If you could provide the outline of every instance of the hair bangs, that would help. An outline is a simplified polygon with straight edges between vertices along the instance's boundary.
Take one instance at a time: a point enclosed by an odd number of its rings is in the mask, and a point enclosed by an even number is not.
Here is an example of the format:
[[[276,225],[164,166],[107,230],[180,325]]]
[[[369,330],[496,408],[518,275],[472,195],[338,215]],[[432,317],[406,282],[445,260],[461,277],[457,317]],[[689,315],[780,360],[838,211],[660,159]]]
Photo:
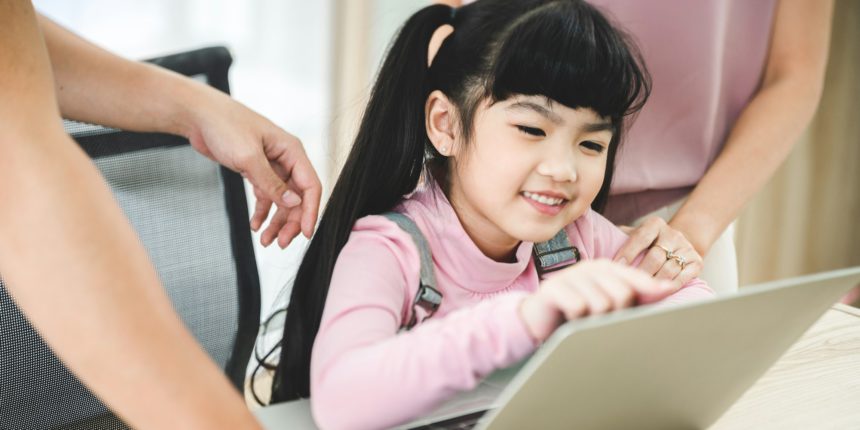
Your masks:
[[[572,7],[569,2],[552,2],[532,11],[513,24],[497,45],[496,58],[486,92],[497,102],[517,94],[544,96],[570,108],[590,108],[603,117],[610,118],[616,125],[625,116],[639,110],[650,93],[650,84],[644,64],[638,54],[627,49],[629,41],[622,35],[593,7]]]

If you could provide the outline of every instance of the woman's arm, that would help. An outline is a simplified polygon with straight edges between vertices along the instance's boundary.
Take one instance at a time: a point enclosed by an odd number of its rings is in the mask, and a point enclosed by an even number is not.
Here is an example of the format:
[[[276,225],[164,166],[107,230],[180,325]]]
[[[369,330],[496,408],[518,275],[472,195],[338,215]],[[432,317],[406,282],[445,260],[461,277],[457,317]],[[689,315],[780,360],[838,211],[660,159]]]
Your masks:
[[[734,124],[723,149],[681,208],[667,224],[657,217],[652,218],[630,232],[630,239],[618,252],[615,259],[628,261],[657,243],[671,250],[693,248],[699,255],[689,257],[700,261],[728,225],[735,220],[743,207],[765,184],[788,155],[815,112],[821,95],[828,51],[833,5],[833,0],[781,0],[777,6],[767,61],[761,86]],[[664,262],[664,253],[654,246],[638,266],[660,277],[673,277],[682,283],[698,275],[699,271],[687,271],[681,274],[657,273]]]
[[[300,231],[310,238],[316,219],[322,186],[299,140],[228,96],[204,84],[156,66],[124,59],[96,46],[40,15],[39,22],[44,35],[55,80],[55,90],[61,113],[66,118],[128,130],[165,132],[187,137],[196,150],[231,169],[240,172],[254,185],[258,202],[251,226],[257,230],[265,219],[273,202],[277,203],[278,211],[260,239],[267,246],[277,238],[280,246],[285,247]]]
[[[92,163],[71,139],[64,133],[57,105],[49,59],[30,1],[0,1],[0,203],[0,271],[11,294],[35,327],[60,358],[94,393],[133,427],[143,429],[188,428],[259,428],[234,388],[186,330],[171,305],[144,250]]]
[[[730,133],[723,150],[669,224],[684,233],[700,254],[705,255],[713,243],[737,216],[743,207],[765,184],[785,159],[815,113],[822,91],[827,59],[833,7],[833,0],[781,0],[777,7],[767,63],[761,87],[741,114]]]

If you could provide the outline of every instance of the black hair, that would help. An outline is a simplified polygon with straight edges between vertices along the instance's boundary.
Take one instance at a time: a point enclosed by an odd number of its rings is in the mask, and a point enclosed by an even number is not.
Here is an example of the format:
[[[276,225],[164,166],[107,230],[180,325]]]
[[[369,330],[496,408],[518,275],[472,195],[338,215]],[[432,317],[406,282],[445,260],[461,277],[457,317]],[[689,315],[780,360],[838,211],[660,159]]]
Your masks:
[[[277,402],[310,396],[309,375],[311,352],[321,319],[334,265],[358,218],[391,210],[404,196],[415,190],[424,171],[446,173],[447,162],[430,143],[425,127],[425,103],[432,90],[441,90],[458,108],[460,130],[464,140],[469,140],[474,114],[481,100],[502,101],[514,95],[540,95],[571,108],[588,107],[612,122],[614,134],[609,146],[605,180],[592,207],[600,209],[607,198],[615,156],[620,143],[624,118],[638,110],[650,92],[650,80],[635,46],[595,8],[580,0],[481,0],[455,10],[445,5],[428,6],[411,16],[399,31],[382,64],[352,148],[297,273],[291,293],[283,335],[281,352],[272,387],[272,401]],[[428,45],[436,28],[450,23],[455,31],[443,41],[430,67],[426,66]]]

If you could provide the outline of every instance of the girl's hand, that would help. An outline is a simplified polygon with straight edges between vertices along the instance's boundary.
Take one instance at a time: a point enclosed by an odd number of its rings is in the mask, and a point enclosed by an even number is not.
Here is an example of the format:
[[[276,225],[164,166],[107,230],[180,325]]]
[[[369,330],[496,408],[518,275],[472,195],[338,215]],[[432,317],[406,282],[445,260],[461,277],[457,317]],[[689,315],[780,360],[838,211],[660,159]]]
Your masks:
[[[612,311],[632,306],[636,303],[649,303],[661,300],[676,290],[671,282],[658,280],[639,270],[607,260],[587,260],[560,271],[542,282],[539,289],[520,304],[520,316],[534,338],[542,343],[562,322],[590,315],[602,314]]]
[[[633,228],[622,228],[630,237],[617,253],[614,260],[621,262],[632,262],[640,253],[648,251],[636,267],[657,278],[672,281],[676,289],[698,276],[701,272],[703,267],[702,257],[682,232],[671,227],[660,217],[654,216],[645,220],[640,226]]]

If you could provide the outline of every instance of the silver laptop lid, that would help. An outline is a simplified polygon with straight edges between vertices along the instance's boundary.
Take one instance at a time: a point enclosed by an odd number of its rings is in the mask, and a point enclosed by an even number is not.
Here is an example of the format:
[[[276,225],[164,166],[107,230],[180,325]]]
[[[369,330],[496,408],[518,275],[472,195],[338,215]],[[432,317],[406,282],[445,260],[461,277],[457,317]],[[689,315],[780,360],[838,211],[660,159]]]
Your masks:
[[[644,307],[567,323],[558,329],[513,379],[495,403],[503,405],[488,413],[476,428],[491,429],[553,428],[602,429],[621,428],[654,429],[677,428],[706,428],[718,418],[845,292],[860,281],[860,268],[852,268],[747,287],[735,294],[720,296],[712,300],[669,307]]]

